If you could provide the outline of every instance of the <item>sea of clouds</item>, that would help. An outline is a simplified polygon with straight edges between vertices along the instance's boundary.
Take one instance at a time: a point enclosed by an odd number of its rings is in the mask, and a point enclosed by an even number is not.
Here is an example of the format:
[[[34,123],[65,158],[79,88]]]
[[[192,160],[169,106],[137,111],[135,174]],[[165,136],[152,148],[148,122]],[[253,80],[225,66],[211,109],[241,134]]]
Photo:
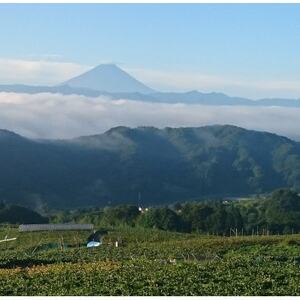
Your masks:
[[[34,138],[48,138],[52,139],[63,138],[71,138],[84,135],[98,134],[116,126],[124,126],[135,127],[139,126],[172,127],[202,126],[216,124],[231,124],[250,129],[273,132],[300,141],[300,108],[270,107],[224,106],[191,105],[183,104],[148,103],[123,99],[119,100],[112,100],[106,97],[91,98],[75,95],[65,95],[44,93],[31,95],[27,94],[7,93],[1,92],[0,97],[0,128],[10,130],[27,137]]]

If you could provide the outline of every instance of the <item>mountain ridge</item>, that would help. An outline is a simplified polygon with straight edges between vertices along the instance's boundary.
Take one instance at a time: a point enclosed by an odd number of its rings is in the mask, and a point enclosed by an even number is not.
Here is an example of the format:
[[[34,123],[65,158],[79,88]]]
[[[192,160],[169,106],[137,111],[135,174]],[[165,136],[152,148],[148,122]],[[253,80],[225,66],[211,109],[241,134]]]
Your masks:
[[[113,64],[102,64],[80,75],[70,79],[56,86],[37,86],[18,84],[4,85],[0,85],[0,92],[9,92],[30,94],[47,93],[52,93],[66,95],[80,95],[88,97],[96,97],[105,96],[113,100],[125,99],[129,100],[146,102],[161,103],[179,103],[192,104],[211,105],[215,106],[222,105],[237,106],[235,105],[248,106],[271,106],[294,107],[300,107],[300,99],[276,98],[265,98],[254,100],[245,97],[229,96],[220,92],[211,92],[205,93],[195,90],[184,92],[162,92],[154,90],[148,87],[143,83],[137,80],[129,74]]]
[[[16,84],[11,85],[0,85],[0,92],[11,93],[37,94],[44,93],[49,93],[65,95],[79,95],[94,98],[104,96],[114,100],[118,100],[123,99],[135,101],[155,103],[163,103],[174,104],[178,103],[206,105],[216,106],[220,105],[231,106],[262,106],[266,107],[273,106],[283,107],[300,108],[300,99],[276,98],[266,98],[255,100],[247,98],[229,96],[223,93],[214,92],[208,93],[203,93],[198,91],[182,92],[179,93],[175,92],[159,92],[144,94],[138,92],[124,93],[112,93],[85,88],[77,88],[66,85],[50,86],[35,86]]]
[[[277,188],[288,187],[300,190],[300,144],[288,138],[271,133],[248,130],[233,125],[213,125],[215,126],[171,128],[160,129],[153,127],[130,128],[122,126],[111,129],[102,134],[67,140],[40,140],[18,139],[18,145],[0,139],[0,200],[25,206],[47,206],[53,208],[68,208],[92,206],[103,206],[127,203],[147,205],[166,204],[171,202],[212,197],[239,196],[272,191]],[[141,203],[137,203],[139,194],[141,194]]]

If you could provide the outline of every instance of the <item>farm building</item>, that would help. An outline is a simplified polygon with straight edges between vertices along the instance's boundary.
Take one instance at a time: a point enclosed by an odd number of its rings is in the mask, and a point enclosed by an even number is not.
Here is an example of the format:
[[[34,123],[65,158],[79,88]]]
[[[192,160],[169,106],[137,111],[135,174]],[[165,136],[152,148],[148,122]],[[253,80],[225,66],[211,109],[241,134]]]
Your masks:
[[[43,231],[66,231],[89,230],[93,230],[95,225],[91,224],[74,224],[68,223],[66,224],[23,224],[19,226],[19,232],[24,232]]]

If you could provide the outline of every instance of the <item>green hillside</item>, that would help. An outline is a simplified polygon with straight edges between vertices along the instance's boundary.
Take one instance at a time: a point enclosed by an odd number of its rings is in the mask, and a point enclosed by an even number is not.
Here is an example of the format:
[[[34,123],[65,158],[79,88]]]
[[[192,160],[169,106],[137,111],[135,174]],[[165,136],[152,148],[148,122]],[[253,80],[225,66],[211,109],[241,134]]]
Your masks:
[[[264,132],[251,131],[232,126],[208,126],[197,128],[172,128],[158,129],[150,127],[144,127],[132,129],[125,127],[117,127],[99,135],[83,137],[71,140],[50,141],[44,140],[29,140],[7,131],[0,131],[0,199],[8,202],[12,202],[35,208],[52,207],[67,208],[85,206],[104,206],[114,204],[127,203],[149,205],[166,203],[211,197],[237,196],[268,192],[277,188],[288,187],[300,190],[300,149],[299,144],[287,138]]]

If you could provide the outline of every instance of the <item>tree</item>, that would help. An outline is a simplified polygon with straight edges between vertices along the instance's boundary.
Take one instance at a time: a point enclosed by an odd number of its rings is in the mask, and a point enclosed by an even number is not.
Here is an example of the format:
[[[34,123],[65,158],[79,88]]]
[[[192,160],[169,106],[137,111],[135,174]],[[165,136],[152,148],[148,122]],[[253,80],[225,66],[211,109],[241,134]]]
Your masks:
[[[265,219],[271,230],[285,233],[290,232],[294,229],[295,230],[300,230],[300,198],[297,192],[287,189],[281,189],[274,192],[271,196],[266,202]]]
[[[132,205],[121,205],[119,206],[107,208],[104,211],[104,220],[107,224],[114,225],[123,224],[130,225],[134,225],[140,213],[137,207]]]
[[[163,230],[178,231],[182,231],[182,225],[181,218],[172,210],[166,207],[162,207],[164,208],[152,208],[150,209],[142,215],[140,222],[140,224],[146,227],[151,228],[155,228]]]

